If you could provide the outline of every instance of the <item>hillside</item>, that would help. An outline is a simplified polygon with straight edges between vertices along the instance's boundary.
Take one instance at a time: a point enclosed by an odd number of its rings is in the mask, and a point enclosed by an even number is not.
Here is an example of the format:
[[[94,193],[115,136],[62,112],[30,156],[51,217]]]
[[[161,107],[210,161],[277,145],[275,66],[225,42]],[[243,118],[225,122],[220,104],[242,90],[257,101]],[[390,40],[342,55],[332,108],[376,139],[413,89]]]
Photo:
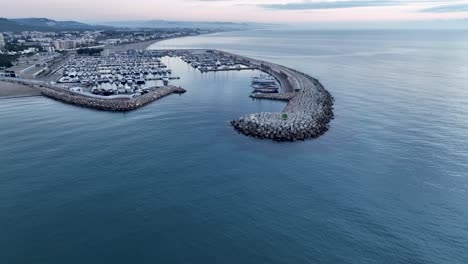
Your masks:
[[[80,31],[83,30],[108,29],[111,27],[89,25],[87,24],[74,21],[57,21],[45,18],[26,18],[12,19],[0,18],[0,31],[10,31],[14,32],[25,31],[51,31],[74,30]]]
[[[110,26],[126,28],[189,28],[212,29],[237,30],[268,27],[268,24],[250,23],[221,22],[204,22],[182,21],[153,20],[143,20],[139,21],[125,21],[105,22],[100,24]]]

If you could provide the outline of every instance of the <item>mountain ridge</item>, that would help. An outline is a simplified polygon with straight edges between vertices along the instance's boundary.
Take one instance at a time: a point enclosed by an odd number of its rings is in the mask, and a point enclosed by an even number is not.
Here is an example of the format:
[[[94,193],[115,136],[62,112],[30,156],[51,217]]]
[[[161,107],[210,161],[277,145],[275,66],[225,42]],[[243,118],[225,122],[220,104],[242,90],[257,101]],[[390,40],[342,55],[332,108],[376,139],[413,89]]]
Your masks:
[[[78,31],[87,30],[106,29],[111,28],[107,26],[92,25],[75,21],[58,21],[46,18],[16,18],[10,19],[4,18],[0,18],[0,31],[9,31],[13,32],[28,31],[58,31],[63,30]]]

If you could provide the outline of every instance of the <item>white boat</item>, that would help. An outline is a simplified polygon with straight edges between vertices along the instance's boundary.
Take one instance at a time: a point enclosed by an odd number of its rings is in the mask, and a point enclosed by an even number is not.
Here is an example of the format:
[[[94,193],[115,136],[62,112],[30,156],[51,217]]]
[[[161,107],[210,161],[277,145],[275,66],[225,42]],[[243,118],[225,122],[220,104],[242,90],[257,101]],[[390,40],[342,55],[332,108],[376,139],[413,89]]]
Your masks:
[[[169,78],[167,77],[163,77],[162,79],[163,83],[165,86],[169,84]]]
[[[276,83],[276,79],[273,77],[269,75],[260,74],[260,76],[252,78],[252,85],[258,84],[263,85],[275,85]]]

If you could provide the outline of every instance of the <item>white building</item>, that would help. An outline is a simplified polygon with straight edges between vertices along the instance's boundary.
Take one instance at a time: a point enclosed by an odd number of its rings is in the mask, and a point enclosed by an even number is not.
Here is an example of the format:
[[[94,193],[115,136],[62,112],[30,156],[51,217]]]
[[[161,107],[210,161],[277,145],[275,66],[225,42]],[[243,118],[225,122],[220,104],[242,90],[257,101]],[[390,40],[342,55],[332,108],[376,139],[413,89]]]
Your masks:
[[[0,33],[0,49],[4,48],[5,46],[4,37],[3,39],[3,35],[4,34]]]
[[[55,40],[57,41],[53,41],[53,43],[52,43],[56,51],[57,50],[62,50],[75,49],[77,46],[77,42],[73,40]]]
[[[45,51],[50,52],[48,53],[52,53],[55,52],[55,48],[52,46],[46,46],[44,47],[43,47]]]

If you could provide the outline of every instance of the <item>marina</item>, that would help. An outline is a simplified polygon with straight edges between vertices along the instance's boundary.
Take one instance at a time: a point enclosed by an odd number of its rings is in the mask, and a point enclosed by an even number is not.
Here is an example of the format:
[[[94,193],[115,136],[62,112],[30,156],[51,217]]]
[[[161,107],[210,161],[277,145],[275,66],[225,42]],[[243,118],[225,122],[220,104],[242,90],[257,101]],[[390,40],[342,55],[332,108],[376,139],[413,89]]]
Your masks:
[[[170,84],[171,81],[180,79],[160,60],[165,57],[177,57],[202,73],[208,71],[226,71],[248,69],[260,70],[262,73],[251,78],[251,84],[252,92],[249,96],[254,99],[261,99],[287,101],[287,105],[282,112],[252,113],[239,118],[230,122],[234,129],[240,133],[249,136],[277,141],[293,141],[319,137],[328,130],[328,124],[333,118],[333,98],[319,81],[305,74],[283,66],[221,51],[215,50],[191,49],[193,50],[156,50],[142,51],[130,50],[123,52],[119,51],[105,56],[77,56],[67,62],[59,71],[63,76],[55,83],[36,83],[35,86],[39,86],[42,95],[70,104],[107,111],[131,111],[172,93],[185,93],[185,89]]]
[[[180,77],[172,76],[172,70],[162,63],[158,54],[150,51],[142,51],[130,50],[125,52],[116,52],[106,56],[82,56],[76,57],[71,60],[58,71],[62,76],[57,81],[58,83],[83,87],[85,91],[98,95],[102,95],[107,96],[121,94],[144,94],[150,91],[152,87],[169,85],[170,81],[180,79]]]
[[[198,50],[200,51],[191,50],[193,51],[179,52],[178,56],[180,56],[183,61],[189,64],[193,67],[198,69],[201,72],[223,71],[242,70],[251,70],[256,68],[244,64],[236,60],[232,56],[225,54],[216,52],[212,50]]]

